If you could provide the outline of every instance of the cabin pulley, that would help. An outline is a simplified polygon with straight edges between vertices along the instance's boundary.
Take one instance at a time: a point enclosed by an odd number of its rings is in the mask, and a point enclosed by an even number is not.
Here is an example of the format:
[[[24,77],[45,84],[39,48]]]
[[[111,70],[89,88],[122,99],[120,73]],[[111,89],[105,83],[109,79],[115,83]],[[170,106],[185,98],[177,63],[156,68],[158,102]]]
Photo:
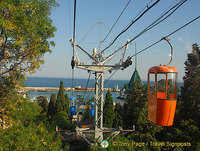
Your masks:
[[[75,60],[73,55],[71,62],[71,66],[73,70],[75,66]]]

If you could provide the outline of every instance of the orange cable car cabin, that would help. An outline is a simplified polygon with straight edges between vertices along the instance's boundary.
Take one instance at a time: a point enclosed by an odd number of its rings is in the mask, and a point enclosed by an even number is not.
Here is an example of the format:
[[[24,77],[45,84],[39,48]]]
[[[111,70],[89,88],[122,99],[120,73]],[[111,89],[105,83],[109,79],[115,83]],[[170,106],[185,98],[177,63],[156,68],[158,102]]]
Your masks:
[[[177,81],[177,77],[178,73],[176,68],[168,66],[161,65],[159,66],[155,66],[149,69],[148,74],[148,110],[149,120],[157,125],[164,126],[169,126],[173,125],[173,123],[176,107],[177,100],[176,97]]]

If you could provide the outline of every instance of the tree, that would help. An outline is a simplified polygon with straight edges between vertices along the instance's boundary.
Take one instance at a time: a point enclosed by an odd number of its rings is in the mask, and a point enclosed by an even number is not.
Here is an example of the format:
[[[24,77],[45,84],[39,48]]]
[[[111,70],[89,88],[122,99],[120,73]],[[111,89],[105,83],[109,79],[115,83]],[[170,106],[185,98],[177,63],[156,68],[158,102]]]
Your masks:
[[[38,98],[37,96],[37,103],[41,106],[43,110],[42,109],[41,113],[47,113],[48,109],[48,101],[47,97],[43,96],[39,96]]]
[[[65,103],[66,108],[65,106],[66,110],[66,112],[69,116],[70,114],[70,108],[69,99],[67,94],[65,94],[65,99],[66,105]]]
[[[142,108],[145,106],[145,102],[147,102],[147,92],[145,88],[142,84],[140,78],[138,78],[138,80],[134,83],[133,84],[132,88],[129,92],[127,96],[127,101],[124,105],[123,108],[124,112],[123,117],[124,127],[127,128],[132,128],[133,125],[135,125],[140,113]]]
[[[58,128],[61,128],[67,130],[74,130],[74,126],[71,121],[69,117],[66,113],[67,112],[62,111],[61,112],[57,112],[54,116],[51,122],[53,127],[58,126]]]
[[[57,6],[56,0],[17,0],[1,0],[0,7],[0,53],[0,76],[12,81],[13,83],[18,84],[24,77],[25,79],[26,72],[34,73],[36,68],[37,70],[44,62],[42,58],[46,52],[51,52],[50,46],[54,46],[55,45],[53,41],[49,41],[49,38],[53,37],[56,29],[52,24],[52,20],[49,18],[51,11],[53,7]]]
[[[200,115],[200,92],[200,60],[199,56],[200,54],[200,50],[197,44],[193,44],[192,46],[193,50],[193,53],[188,54],[188,57],[186,61],[185,62],[185,76],[183,77],[184,85],[181,90],[182,104],[183,102],[182,108],[183,106],[182,111],[186,111],[188,112],[183,112],[184,114],[184,118],[189,118],[193,119],[198,123],[200,123],[200,119],[198,118]]]
[[[114,110],[115,116],[115,117],[113,121],[113,127],[118,128],[116,127],[122,126],[123,123],[122,118],[123,109],[121,105],[119,104],[121,103],[117,103]]]
[[[163,128],[154,124],[148,120],[148,115],[147,96],[147,87],[143,85],[142,86],[141,80],[139,77],[133,84],[132,90],[129,93],[127,97],[127,102],[124,104],[123,109],[123,127],[126,129],[132,129],[134,124],[135,126],[135,132],[127,136],[127,138],[132,140],[133,141],[137,140],[137,142],[156,142],[156,134],[160,132],[162,129]],[[148,146],[144,146],[140,147],[140,150],[158,150],[159,147],[155,147],[150,145]],[[138,149],[137,147],[136,151]]]
[[[192,53],[188,54],[188,58],[185,62],[185,76],[183,77],[184,85],[181,89],[181,99],[179,104],[180,106],[180,113],[178,117],[178,123],[175,124],[179,127],[180,134],[178,135],[180,139],[181,137],[181,141],[187,141],[192,143],[191,150],[195,150],[199,149],[200,141],[200,124],[199,126],[200,121],[199,117],[200,117],[200,70],[200,50],[198,45],[193,43],[192,48],[193,49]]]
[[[56,94],[54,93],[52,93],[50,98],[50,102],[49,102],[47,115],[51,117],[52,118],[56,113]]]
[[[19,94],[14,94],[16,95],[12,95],[12,104],[15,104],[14,106],[11,106],[6,109],[10,111],[3,114],[6,114],[9,118],[10,119],[5,121],[7,125],[8,123],[9,127],[5,129],[0,128],[0,150],[60,150],[62,143],[59,135],[56,134],[55,130],[48,125],[45,124],[47,123],[44,118],[40,118],[40,122],[37,117],[44,114],[40,114],[40,113],[42,109],[37,103],[24,99],[21,98]],[[19,99],[16,104],[16,100],[17,99],[18,100]],[[1,117],[1,112],[0,115]]]
[[[104,107],[104,111],[103,118],[104,126],[110,128],[112,128],[113,122],[113,118],[114,120],[115,115],[113,107],[113,100],[112,95],[110,91],[108,91],[106,95],[106,97]]]
[[[57,97],[56,104],[57,112],[61,112],[62,111],[66,112],[66,106],[64,92],[64,85],[63,81],[60,81],[60,85],[59,90]]]

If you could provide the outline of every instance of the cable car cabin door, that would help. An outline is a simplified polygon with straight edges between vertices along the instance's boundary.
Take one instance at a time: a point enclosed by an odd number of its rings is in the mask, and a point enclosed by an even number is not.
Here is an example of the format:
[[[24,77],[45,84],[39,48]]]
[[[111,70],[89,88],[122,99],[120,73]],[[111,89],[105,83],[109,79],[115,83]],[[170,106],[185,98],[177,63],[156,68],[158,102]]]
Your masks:
[[[175,73],[157,73],[157,83],[156,81],[157,87],[157,107],[156,124],[158,125],[165,126],[169,126],[173,125],[173,123],[176,107],[176,101],[177,103],[176,96],[176,92],[177,78],[177,74]]]

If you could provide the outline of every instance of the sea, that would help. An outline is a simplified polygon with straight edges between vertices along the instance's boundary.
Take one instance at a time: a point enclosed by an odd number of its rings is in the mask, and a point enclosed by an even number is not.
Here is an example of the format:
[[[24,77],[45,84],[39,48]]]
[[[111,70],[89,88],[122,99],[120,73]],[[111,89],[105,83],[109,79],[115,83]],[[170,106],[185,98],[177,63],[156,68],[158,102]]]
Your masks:
[[[65,88],[72,87],[72,79],[70,78],[52,78],[34,77],[28,77],[26,81],[25,82],[25,86],[28,87],[59,87],[60,83],[60,81],[63,81],[64,82],[64,86]],[[105,78],[104,87],[107,88],[115,88],[122,89],[124,86],[124,84],[129,82],[129,80],[106,80]],[[68,95],[68,97],[77,97],[81,95],[84,99],[85,103],[86,102],[93,97],[94,97],[95,93],[93,92],[86,92],[84,91],[72,92],[67,91],[64,93]],[[58,94],[57,93],[59,92],[55,91],[28,91],[27,94],[30,98],[32,100],[40,96],[44,96],[48,98],[49,101],[52,93]],[[74,79],[73,86],[74,87],[81,86],[82,88],[86,87],[88,79]],[[123,100],[117,99],[117,97],[121,94],[118,92],[111,92],[113,99],[115,103],[119,103],[123,104]],[[95,80],[94,79],[90,79],[88,83],[88,88],[94,88],[95,84]],[[184,84],[180,82],[178,84],[179,88],[180,87]],[[147,81],[143,81],[143,84],[147,84]],[[107,92],[104,92],[104,97],[106,93]]]
[[[62,81],[64,82],[64,86],[65,88],[72,87],[72,79],[70,78],[52,78],[34,77],[28,77],[26,81],[25,82],[25,86],[28,87],[59,87],[60,83],[60,81]],[[86,102],[93,97],[94,97],[95,93],[92,91],[93,92],[83,91],[77,91],[73,92],[67,91],[64,93],[68,95],[68,97],[77,97],[81,95],[84,99],[85,103]],[[124,84],[130,82],[127,80],[106,80],[105,78],[104,87],[107,88],[115,88],[122,89],[124,85]],[[28,91],[27,94],[30,98],[32,100],[33,100],[40,96],[44,96],[48,98],[49,101],[52,93],[58,94],[57,93],[59,92],[55,91]],[[87,83],[88,79],[74,79],[73,86],[74,87],[79,87],[85,88],[83,87],[94,88],[95,86],[95,81],[94,79],[90,79],[87,86]],[[121,94],[118,92],[111,92],[114,102],[120,102],[123,100],[118,100],[117,97]],[[106,93],[107,92],[104,92],[104,97]]]

